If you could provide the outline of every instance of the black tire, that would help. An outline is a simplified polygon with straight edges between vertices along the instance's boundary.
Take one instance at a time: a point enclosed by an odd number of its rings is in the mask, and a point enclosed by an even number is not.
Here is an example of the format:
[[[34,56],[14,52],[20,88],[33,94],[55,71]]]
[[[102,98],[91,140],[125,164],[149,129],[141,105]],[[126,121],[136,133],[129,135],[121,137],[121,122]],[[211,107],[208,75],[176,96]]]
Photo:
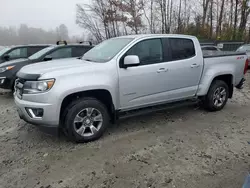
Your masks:
[[[64,128],[65,126],[67,132],[67,136],[73,141],[78,142],[76,143],[88,142],[96,140],[100,138],[108,127],[110,120],[109,116],[108,111],[105,105],[98,100],[94,98],[81,98],[74,101],[66,107],[65,117]],[[102,117],[102,124],[100,129],[95,133],[91,136],[85,136],[81,135],[76,132],[75,127],[74,121],[79,112],[87,108],[92,108],[96,109],[101,113]]]
[[[224,81],[220,80],[216,80],[214,81],[213,81],[207,94],[203,102],[205,109],[209,111],[219,111],[223,109],[226,104],[228,100],[229,94],[229,88],[227,84]],[[214,95],[217,89],[219,89],[220,88],[224,88],[226,93],[225,94],[225,99],[221,104],[220,106],[216,106],[213,97],[214,99]]]

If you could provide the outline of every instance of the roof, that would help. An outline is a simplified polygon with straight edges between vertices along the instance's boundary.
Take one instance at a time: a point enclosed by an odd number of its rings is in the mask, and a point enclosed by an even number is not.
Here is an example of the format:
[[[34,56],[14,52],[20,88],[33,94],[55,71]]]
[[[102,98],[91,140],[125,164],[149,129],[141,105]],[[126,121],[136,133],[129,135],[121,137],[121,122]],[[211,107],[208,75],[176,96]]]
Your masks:
[[[55,46],[83,46],[90,47],[90,45],[82,44],[74,43],[76,44],[71,44],[63,45],[65,44],[60,45],[52,44],[34,44],[22,45],[18,45],[10,46],[10,48],[14,48],[27,47],[34,47],[45,46],[46,47],[53,46],[57,47]]]
[[[52,46],[52,44],[28,44],[26,45],[15,45],[11,46],[12,48],[19,47],[30,47],[43,46]]]
[[[89,47],[93,47],[93,44],[92,46],[84,44],[80,44],[76,43],[77,44],[71,44],[63,45],[65,44],[59,45],[50,45],[53,46],[60,46],[58,47],[65,46],[82,46]]]
[[[140,34],[136,35],[128,35],[117,37],[118,38],[131,38],[138,39],[142,38],[157,37],[175,37],[179,38],[177,37],[184,38],[197,38],[194,36],[189,35],[173,34]]]

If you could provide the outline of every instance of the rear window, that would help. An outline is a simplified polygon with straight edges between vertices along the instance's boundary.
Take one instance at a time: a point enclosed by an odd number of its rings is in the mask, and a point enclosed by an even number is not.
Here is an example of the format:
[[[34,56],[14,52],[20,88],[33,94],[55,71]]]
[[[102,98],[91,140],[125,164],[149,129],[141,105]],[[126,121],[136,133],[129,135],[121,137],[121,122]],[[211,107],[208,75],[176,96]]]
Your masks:
[[[171,59],[172,61],[177,60],[187,59],[195,56],[195,48],[192,40],[188,39],[174,38],[169,38],[172,53],[171,54]]]
[[[93,47],[83,46],[76,46],[78,47],[74,47],[73,50],[73,57],[80,57],[84,55],[87,51],[88,51]]]
[[[29,47],[28,50],[28,56],[30,56],[43,49],[47,47],[48,46],[36,46],[32,47]]]

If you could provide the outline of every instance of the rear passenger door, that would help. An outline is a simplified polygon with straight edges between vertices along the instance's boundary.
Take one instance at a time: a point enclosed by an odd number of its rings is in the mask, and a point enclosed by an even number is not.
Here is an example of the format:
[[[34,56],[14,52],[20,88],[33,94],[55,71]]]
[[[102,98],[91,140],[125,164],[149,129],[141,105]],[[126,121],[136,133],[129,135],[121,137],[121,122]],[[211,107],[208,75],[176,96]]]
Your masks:
[[[85,53],[91,49],[91,47],[85,46],[77,46],[73,48],[72,58],[73,57],[80,57],[84,55]]]
[[[202,53],[197,53],[195,47],[193,40],[184,38],[163,38],[164,48],[165,54],[169,54],[168,57],[168,62],[166,62],[165,67],[167,69],[167,73],[164,78],[165,88],[167,94],[166,96],[168,101],[172,101],[180,99],[183,99],[195,96],[197,91],[202,72],[203,66],[203,62]]]

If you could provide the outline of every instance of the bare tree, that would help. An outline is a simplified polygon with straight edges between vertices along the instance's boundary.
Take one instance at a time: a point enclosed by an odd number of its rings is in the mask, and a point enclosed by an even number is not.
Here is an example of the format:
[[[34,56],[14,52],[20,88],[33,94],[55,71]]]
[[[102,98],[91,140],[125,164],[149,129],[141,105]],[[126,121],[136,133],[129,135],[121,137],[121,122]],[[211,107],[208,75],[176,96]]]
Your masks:
[[[138,34],[140,29],[142,26],[142,21],[141,17],[143,13],[143,5],[142,1],[138,0],[124,0],[122,6],[121,4],[123,11],[124,11],[129,15],[130,15],[127,21],[127,26],[128,26],[136,33],[134,34]]]
[[[210,0],[203,0],[203,5],[202,3],[203,8],[203,12],[202,23],[202,29],[204,30],[205,21],[207,17],[208,8]]]
[[[57,28],[56,28],[59,41],[60,40],[66,40],[66,42],[69,38],[68,29],[66,25],[62,24]]]
[[[250,1],[248,0],[244,0],[242,1],[241,14],[241,18],[239,28],[239,38],[242,38],[243,36],[243,34],[246,28],[247,21],[250,11],[250,9],[248,5]]]
[[[229,25],[232,30],[233,24],[233,10],[234,4],[234,0],[230,0],[230,21]]]
[[[183,0],[174,1],[172,0],[92,0],[90,4],[77,7],[77,23],[86,30],[92,34],[97,41],[112,37],[135,33],[135,34],[144,33],[183,33],[195,35],[200,38],[204,38],[215,39],[215,37],[219,37],[222,39],[249,39],[247,23],[250,12],[250,8],[248,6],[249,0],[199,0],[200,4],[193,6],[193,1]]]
[[[221,35],[222,22],[223,14],[224,10],[225,0],[222,0],[220,11],[219,15],[218,20],[216,31],[216,36],[219,37],[217,36]]]
[[[102,41],[104,37],[102,34],[101,28],[100,28],[98,23],[96,19],[93,18],[87,14],[85,9],[80,5],[77,5],[76,23],[81,27],[88,30],[95,38],[98,41]],[[107,30],[107,26],[104,24],[105,31],[106,37],[107,39],[109,34]],[[91,11],[92,13],[92,10]]]
[[[181,31],[181,23],[182,25],[181,20],[181,14],[182,4],[182,0],[179,0],[179,4],[178,17],[178,21],[177,32],[180,33]]]
[[[238,14],[238,10],[239,0],[235,0],[235,4],[234,19],[233,33],[233,37],[232,37],[234,41],[236,38],[236,32],[237,26]]]

